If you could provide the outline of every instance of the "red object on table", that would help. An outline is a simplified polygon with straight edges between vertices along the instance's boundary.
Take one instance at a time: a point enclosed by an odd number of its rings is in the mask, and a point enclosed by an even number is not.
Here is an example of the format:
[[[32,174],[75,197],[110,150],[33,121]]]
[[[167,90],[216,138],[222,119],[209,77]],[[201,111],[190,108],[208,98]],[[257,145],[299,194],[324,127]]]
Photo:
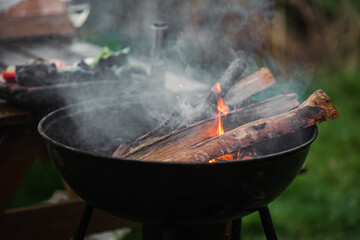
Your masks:
[[[16,72],[14,71],[3,71],[2,74],[2,76],[5,81],[5,83],[16,83]]]

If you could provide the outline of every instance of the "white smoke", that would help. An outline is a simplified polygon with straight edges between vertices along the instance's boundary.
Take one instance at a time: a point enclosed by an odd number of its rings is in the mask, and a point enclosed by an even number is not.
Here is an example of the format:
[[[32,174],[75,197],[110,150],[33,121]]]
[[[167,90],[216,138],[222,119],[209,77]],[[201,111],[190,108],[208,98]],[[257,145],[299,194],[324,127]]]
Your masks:
[[[274,4],[272,0],[256,1],[245,0],[221,1],[206,0],[200,1],[155,0],[147,1],[127,1],[93,1],[97,21],[92,23],[92,27],[99,35],[104,34],[108,31],[127,35],[129,43],[133,53],[132,57],[150,63],[150,25],[157,20],[166,21],[169,27],[169,38],[163,57],[166,69],[178,75],[172,80],[181,85],[180,79],[190,79],[197,83],[202,83],[208,86],[206,90],[183,93],[170,91],[155,85],[151,85],[151,78],[140,76],[134,83],[123,86],[118,95],[129,94],[135,96],[137,104],[142,105],[151,124],[158,126],[168,118],[172,111],[178,111],[187,118],[195,104],[206,97],[208,90],[219,78],[233,59],[237,57],[245,60],[247,67],[244,76],[263,66],[269,67],[273,72],[281,87],[271,88],[264,93],[265,97],[275,95],[283,91],[297,92],[301,97],[306,88],[303,81],[297,81],[304,76],[301,71],[294,68],[291,76],[284,70],[264,47],[266,41],[263,29],[272,24],[272,18],[274,14]],[[79,102],[90,99],[114,96],[114,89],[104,89],[93,96],[81,95],[74,92],[68,103]],[[82,134],[88,133],[87,129],[92,129],[94,121],[78,124]],[[127,128],[126,123],[119,123],[119,127]],[[133,115],[141,118],[143,113],[139,112]],[[81,139],[89,139],[87,135]],[[144,82],[150,82],[150,84],[141,84]],[[128,107],[125,111],[132,111]],[[158,96],[152,98],[151,95]],[[121,99],[126,102],[126,98]]]

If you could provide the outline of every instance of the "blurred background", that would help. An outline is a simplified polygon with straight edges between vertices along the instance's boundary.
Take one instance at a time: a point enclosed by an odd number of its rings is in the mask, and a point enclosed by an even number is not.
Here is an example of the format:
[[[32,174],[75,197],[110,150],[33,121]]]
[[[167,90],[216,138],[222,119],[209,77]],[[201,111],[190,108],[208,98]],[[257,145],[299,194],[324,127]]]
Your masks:
[[[88,18],[77,31],[76,38],[101,46],[106,46],[115,51],[130,47],[132,56],[148,56],[151,46],[149,25],[156,20],[165,21],[169,27],[168,41],[164,53],[164,59],[183,69],[194,77],[201,75],[217,79],[234,57],[241,57],[247,60],[249,70],[263,66],[269,67],[277,78],[292,84],[303,100],[315,90],[321,88],[330,96],[341,115],[340,119],[324,123],[319,125],[319,136],[312,146],[305,164],[309,171],[300,176],[269,206],[279,239],[360,239],[360,188],[358,182],[360,175],[360,72],[359,68],[360,48],[360,0],[276,0],[272,1],[200,0],[154,0],[150,1],[130,0],[118,0],[98,1],[84,1],[91,6]],[[39,158],[32,167],[13,200],[9,208],[31,205],[49,198],[56,189],[62,189],[62,183],[50,160]],[[243,219],[243,239],[264,239],[259,217],[257,212]],[[140,239],[140,228],[131,230],[118,239]],[[199,81],[211,81],[204,77],[199,77]],[[85,3],[73,0],[73,3]]]

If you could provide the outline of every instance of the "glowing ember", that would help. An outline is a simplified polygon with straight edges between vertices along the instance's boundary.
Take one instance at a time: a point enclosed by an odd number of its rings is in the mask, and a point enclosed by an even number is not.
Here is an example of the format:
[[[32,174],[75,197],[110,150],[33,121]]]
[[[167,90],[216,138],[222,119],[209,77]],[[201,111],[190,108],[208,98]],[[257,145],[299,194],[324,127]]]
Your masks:
[[[228,154],[226,154],[217,158],[213,159],[210,160],[209,163],[212,163],[224,161],[241,160],[246,160],[251,159],[258,156],[257,155],[256,152],[251,149],[245,148],[241,148],[243,149],[240,149],[236,152]]]
[[[222,161],[229,161],[234,159],[233,155],[231,154],[225,154],[225,155],[218,157],[217,160]]]

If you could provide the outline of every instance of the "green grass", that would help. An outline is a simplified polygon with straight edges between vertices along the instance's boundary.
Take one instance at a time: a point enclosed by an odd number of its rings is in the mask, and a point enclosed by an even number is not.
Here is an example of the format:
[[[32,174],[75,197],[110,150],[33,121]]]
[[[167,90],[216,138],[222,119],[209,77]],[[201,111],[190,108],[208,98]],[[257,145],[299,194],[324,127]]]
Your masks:
[[[280,239],[360,239],[360,188],[358,183],[360,174],[360,72],[340,72],[329,71],[317,73],[309,93],[317,89],[321,88],[331,97],[341,116],[339,119],[319,124],[319,135],[316,141],[312,144],[311,149],[305,164],[308,168],[308,172],[304,175],[298,177],[274,202],[270,204],[270,208],[276,229]],[[244,239],[265,239],[261,230],[258,214],[252,214],[244,219]]]

